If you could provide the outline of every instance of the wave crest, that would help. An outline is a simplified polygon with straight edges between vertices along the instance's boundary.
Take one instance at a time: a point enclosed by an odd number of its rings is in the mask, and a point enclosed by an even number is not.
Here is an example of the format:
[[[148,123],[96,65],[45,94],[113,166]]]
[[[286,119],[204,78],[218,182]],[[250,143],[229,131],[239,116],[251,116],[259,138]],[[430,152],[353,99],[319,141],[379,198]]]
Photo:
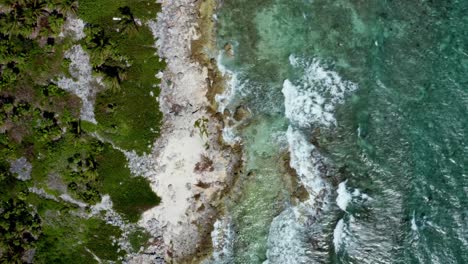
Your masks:
[[[313,126],[330,127],[337,124],[334,115],[335,106],[343,102],[347,94],[357,89],[357,85],[351,82],[343,80],[337,73],[323,68],[317,59],[310,61],[291,55],[289,59],[291,65],[304,74],[296,81],[284,80],[282,92],[284,96],[285,114],[290,123],[286,134],[289,146],[290,158],[290,165],[296,172],[301,182],[309,193],[309,199],[298,205],[287,209],[274,219],[270,227],[268,242],[267,263],[309,263],[315,254],[310,251],[311,247],[307,238],[315,235],[311,234],[311,230],[319,231],[321,227],[313,227],[317,222],[321,212],[328,209],[331,196],[330,185],[321,177],[324,172],[323,165],[324,159],[314,145],[308,141],[308,132]],[[323,236],[315,234],[318,243],[327,243]],[[334,242],[339,245],[339,240]]]
[[[336,72],[323,68],[318,59],[314,59],[310,62],[291,55],[289,59],[291,64],[294,68],[303,72],[303,76],[297,81],[291,81],[288,79],[284,81],[282,91],[285,98],[285,114],[292,124],[301,127],[311,127],[312,125],[329,127],[337,124],[334,115],[335,106],[344,102],[346,95],[357,89],[357,85],[349,81],[343,80]]]

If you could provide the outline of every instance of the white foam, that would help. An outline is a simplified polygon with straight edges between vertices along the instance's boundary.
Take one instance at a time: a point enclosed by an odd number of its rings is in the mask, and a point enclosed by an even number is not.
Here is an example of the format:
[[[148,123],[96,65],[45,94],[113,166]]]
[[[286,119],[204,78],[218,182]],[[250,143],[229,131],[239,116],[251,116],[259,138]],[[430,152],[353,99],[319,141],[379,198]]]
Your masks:
[[[240,142],[241,140],[241,138],[234,132],[234,128],[229,126],[225,126],[222,131],[222,135],[224,142],[230,145],[235,145],[235,144]]]
[[[328,189],[328,185],[320,178],[319,162],[320,156],[313,145],[309,143],[304,134],[300,131],[290,126],[287,131],[286,136],[289,145],[289,149],[291,157],[290,166],[295,169],[302,183],[309,194],[309,199],[294,207],[290,207],[286,209],[278,216],[274,218],[270,227],[268,239],[267,261],[263,264],[274,263],[283,263],[287,264],[300,263],[309,263],[311,253],[310,250],[310,245],[304,235],[307,234],[309,220],[316,214],[314,203],[318,200],[326,200],[326,195],[319,196],[323,190]]]
[[[352,194],[346,190],[346,181],[339,183],[337,191],[338,195],[336,199],[336,202],[338,206],[341,210],[346,211],[346,209],[348,205],[351,201],[352,199]],[[355,190],[355,192],[358,196],[360,192],[359,192],[356,188],[357,192]]]
[[[347,207],[348,207],[349,203],[357,199],[357,200],[366,201],[372,200],[372,198],[358,189],[357,188],[353,190],[353,189],[346,186],[347,180],[343,182],[342,182],[338,185],[336,203],[341,210],[346,211]]]
[[[314,124],[329,127],[336,124],[336,120],[333,115],[336,105],[344,102],[344,98],[348,93],[357,89],[357,86],[351,82],[343,80],[336,72],[327,70],[320,65],[320,61],[316,59],[309,62],[291,55],[289,59],[291,65],[299,70],[304,71],[304,75],[296,82],[288,80],[284,80],[282,92],[285,98],[285,114],[292,124],[302,127],[309,127]]]
[[[359,189],[355,189],[352,194],[354,196],[360,196],[361,194],[360,190]],[[365,195],[364,193],[363,195]]]
[[[230,217],[223,217],[214,222],[214,228],[211,234],[213,249],[213,253],[210,259],[203,262],[203,264],[225,264],[232,263],[233,259],[233,252],[234,232],[231,221]]]
[[[304,204],[284,210],[281,214],[274,219],[271,225],[268,240],[267,260],[262,264],[275,263],[309,263],[311,253],[311,249],[304,234],[306,234],[306,227],[303,223],[307,220],[301,210],[306,210],[306,202]],[[310,210],[311,205],[307,203],[308,210]]]
[[[318,165],[318,154],[314,146],[310,143],[302,132],[289,126],[286,135],[288,141],[290,154],[291,158],[290,163],[291,167],[295,169],[302,183],[307,190],[311,195],[319,193],[326,185],[324,181],[319,177],[320,173]]]
[[[224,76],[229,74],[229,76],[232,72],[228,70],[224,64],[222,63],[223,57],[223,53],[224,52],[220,51],[216,59],[218,71],[219,70],[223,76]]]
[[[245,88],[245,84],[240,81],[237,73],[226,68],[222,61],[224,57],[222,52],[220,52],[217,57],[217,66],[222,75],[226,80],[226,85],[225,90],[222,94],[218,94],[214,97],[218,105],[218,112],[223,113],[234,102],[236,97],[242,97],[246,95],[243,89]],[[223,140],[228,144],[233,145],[238,143],[242,140],[236,133],[234,127],[226,126],[222,132]]]
[[[268,241],[268,249],[267,254],[268,260],[263,263],[308,263],[311,255],[310,245],[304,235],[307,234],[309,219],[316,214],[314,203],[318,200],[326,200],[326,196],[320,196],[321,192],[329,188],[327,183],[320,177],[319,163],[321,158],[319,153],[313,145],[309,143],[305,135],[299,130],[289,126],[286,135],[287,140],[291,157],[290,166],[295,169],[302,183],[310,195],[309,199],[294,207],[287,208],[279,216],[275,217],[270,227]]]
[[[338,74],[321,67],[317,59],[309,63],[304,60],[290,55],[290,62],[292,66],[304,71],[304,75],[296,82],[285,80],[282,89],[285,99],[285,114],[290,122],[286,135],[291,159],[290,164],[295,170],[309,194],[309,199],[297,206],[288,208],[275,218],[270,226],[267,255],[268,260],[263,263],[310,263],[310,245],[304,236],[310,228],[307,223],[316,213],[314,205],[318,201],[325,208],[329,197],[329,185],[320,176],[320,168],[322,157],[315,147],[309,142],[308,138],[301,129],[308,128],[313,125],[330,127],[336,123],[333,113],[336,105],[343,102],[345,95],[358,87],[350,82],[342,80]],[[343,220],[340,220],[334,233],[334,245],[340,245],[345,235]],[[346,191],[345,185],[342,183],[338,201],[344,210],[351,199],[351,194]]]
[[[344,241],[345,235],[346,237],[345,228],[345,224],[343,219],[340,219],[337,223],[333,233],[333,240],[335,251],[337,254],[339,252],[342,247]]]
[[[413,210],[413,215],[411,221],[411,229],[414,231],[418,231],[418,228],[416,222],[415,216],[415,212]]]
[[[364,193],[362,193],[361,196],[362,199],[367,200],[372,200],[372,198],[366,194]]]
[[[217,57],[217,66],[223,77],[227,80],[225,90],[222,94],[218,94],[215,96],[215,100],[218,104],[218,112],[223,113],[234,100],[238,96],[244,96],[246,95],[243,89],[245,88],[245,84],[241,82],[239,78],[237,73],[228,69],[222,64],[223,55],[221,51]]]
[[[285,97],[286,102],[285,105],[286,116],[293,122],[302,127],[311,125],[318,122],[327,126],[335,123],[333,116],[331,113],[325,111],[323,104],[325,99],[316,92],[314,91],[304,91],[298,86],[293,85],[289,80],[284,81],[282,91]]]

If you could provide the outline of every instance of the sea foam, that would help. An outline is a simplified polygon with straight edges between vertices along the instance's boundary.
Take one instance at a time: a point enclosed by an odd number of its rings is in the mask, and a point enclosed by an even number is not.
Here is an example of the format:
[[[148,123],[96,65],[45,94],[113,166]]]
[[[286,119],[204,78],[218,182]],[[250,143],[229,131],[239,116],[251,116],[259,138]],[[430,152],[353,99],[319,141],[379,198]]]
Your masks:
[[[341,182],[338,186],[337,192],[338,194],[336,200],[336,202],[338,206],[341,210],[346,211],[346,209],[349,203],[352,199],[352,194],[346,190],[346,181],[343,182]],[[354,193],[359,196],[359,192],[356,188],[357,192]]]
[[[343,219],[340,219],[337,223],[333,233],[333,241],[334,247],[336,252],[340,251],[341,247],[342,243],[343,245],[343,240],[346,235],[345,230],[345,224]]]
[[[306,189],[310,194],[317,194],[327,186],[320,176],[320,160],[321,158],[313,145],[309,143],[305,135],[299,130],[295,129],[291,126],[289,126],[286,134],[289,145],[290,157],[290,166],[294,168],[302,183]]]
[[[268,240],[268,250],[267,254],[268,258],[263,264],[284,263],[309,263],[308,261],[312,252],[309,245],[307,244],[306,227],[304,224],[307,220],[307,215],[300,211],[309,210],[311,208],[307,208],[306,204],[311,207],[307,202],[296,207],[290,207],[285,210],[273,220],[270,229]]]
[[[314,145],[309,142],[307,132],[313,127],[330,127],[336,124],[336,120],[333,114],[337,104],[342,103],[346,95],[358,87],[354,84],[344,80],[335,72],[328,70],[321,66],[319,60],[308,61],[291,55],[289,59],[291,65],[304,73],[297,81],[284,80],[282,92],[284,96],[285,114],[290,122],[286,135],[289,146],[290,158],[290,164],[295,170],[301,182],[309,193],[309,199],[296,206],[287,208],[278,216],[274,219],[270,227],[267,256],[268,260],[263,263],[310,263],[312,252],[306,238],[307,234],[317,218],[319,210],[325,210],[330,199],[330,185],[321,178],[323,158]],[[351,194],[346,191],[346,187],[342,183],[340,205],[344,210],[351,198]],[[344,235],[344,227],[345,223],[341,221],[335,230],[337,247]],[[316,208],[316,204],[321,204],[321,208]]]
[[[314,203],[318,201],[326,202],[329,191],[329,186],[320,176],[320,167],[322,158],[314,146],[309,142],[304,134],[299,130],[289,126],[286,135],[289,145],[289,150],[291,157],[290,166],[295,169],[300,180],[309,194],[309,199],[294,207],[290,207],[285,210],[278,216],[274,218],[270,227],[268,241],[267,260],[263,263],[308,263],[311,257],[310,246],[307,241],[307,232],[311,224],[311,220],[317,213]]]
[[[231,219],[228,217],[222,217],[215,222],[213,232],[212,230],[211,234],[213,249],[213,253],[211,257],[203,262],[203,264],[227,264],[233,262],[233,248],[234,232],[232,226]]]
[[[242,97],[246,95],[244,91],[245,85],[246,84],[242,83],[237,73],[228,69],[222,62],[224,57],[222,52],[220,52],[217,57],[217,67],[223,77],[226,81],[226,85],[225,90],[222,94],[218,94],[215,96],[215,100],[218,105],[218,112],[223,113],[225,109],[229,109],[229,106],[232,104],[236,97]]]
[[[349,192],[346,187],[346,180],[338,185],[336,203],[341,210],[346,212],[347,207],[352,200],[354,196],[359,196],[361,192],[357,189],[352,193]],[[344,246],[344,239],[346,236],[346,232],[349,227],[347,222],[346,222],[345,218],[341,218],[337,223],[334,229],[333,236],[333,241],[335,252],[337,253],[342,250],[343,250]]]
[[[348,180],[341,182],[338,186],[337,190],[336,204],[341,210],[345,212],[345,216],[338,221],[334,229],[333,236],[333,241],[336,254],[340,251],[347,249],[352,242],[352,238],[350,238],[345,241],[348,236],[354,234],[352,227],[353,226],[359,225],[359,223],[353,223],[354,219],[353,215],[347,209],[350,203],[365,202],[372,201],[372,198],[358,189],[353,189],[346,186]]]
[[[346,95],[357,89],[357,85],[349,81],[344,80],[334,71],[328,70],[321,66],[319,60],[315,59],[310,62],[291,55],[289,59],[292,66],[304,72],[304,75],[297,81],[284,80],[282,93],[283,92],[285,99],[285,114],[292,124],[300,127],[321,126],[329,127],[336,124],[336,120],[334,116],[334,111],[337,104],[343,103]]]
[[[215,100],[218,105],[218,112],[222,113],[226,110],[234,111],[235,107],[236,98],[242,98],[245,94],[244,89],[246,84],[241,82],[239,77],[237,73],[228,69],[222,62],[224,57],[222,52],[220,52],[217,57],[217,67],[223,77],[226,81],[226,85],[225,89],[222,94],[218,94],[215,96]],[[226,144],[233,145],[241,142],[241,137],[237,133],[236,128],[236,124],[230,126],[228,121],[222,131],[222,138]]]

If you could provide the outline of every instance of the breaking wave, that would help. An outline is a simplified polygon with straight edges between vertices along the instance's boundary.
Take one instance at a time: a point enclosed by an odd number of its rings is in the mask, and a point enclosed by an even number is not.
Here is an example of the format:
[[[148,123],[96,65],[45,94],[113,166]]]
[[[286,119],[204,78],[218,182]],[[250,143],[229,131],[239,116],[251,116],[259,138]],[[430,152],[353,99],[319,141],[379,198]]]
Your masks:
[[[290,63],[294,68],[302,71],[304,75],[298,81],[294,82],[285,79],[282,90],[285,100],[285,115],[293,126],[307,128],[313,126],[322,126],[329,127],[336,124],[336,120],[334,116],[334,112],[336,105],[343,103],[346,95],[357,89],[357,85],[349,81],[343,80],[336,72],[328,70],[322,67],[318,59],[314,59],[310,62],[292,55],[289,58]]]
[[[211,258],[203,262],[205,264],[227,264],[233,262],[233,248],[234,232],[232,226],[231,219],[228,217],[222,217],[215,222],[213,231],[211,233],[213,252]]]
[[[328,70],[321,66],[320,61],[316,59],[309,61],[291,55],[289,59],[291,66],[304,74],[296,81],[284,80],[282,92],[284,96],[285,114],[290,123],[286,133],[289,146],[290,158],[290,166],[294,168],[301,182],[309,194],[309,199],[295,206],[289,207],[274,219],[270,227],[268,242],[267,263],[310,263],[314,258],[314,254],[311,250],[310,241],[310,233],[315,232],[315,243],[327,243],[319,240],[324,236],[318,235],[322,227],[317,224],[322,212],[328,210],[331,199],[331,185],[321,177],[326,173],[323,165],[325,160],[318,150],[308,139],[312,127],[330,127],[337,124],[333,114],[336,105],[342,103],[346,95],[357,89],[356,85],[343,79],[335,72]],[[344,207],[351,197],[342,197]],[[335,231],[342,234],[342,228]],[[344,225],[342,221],[337,224]]]

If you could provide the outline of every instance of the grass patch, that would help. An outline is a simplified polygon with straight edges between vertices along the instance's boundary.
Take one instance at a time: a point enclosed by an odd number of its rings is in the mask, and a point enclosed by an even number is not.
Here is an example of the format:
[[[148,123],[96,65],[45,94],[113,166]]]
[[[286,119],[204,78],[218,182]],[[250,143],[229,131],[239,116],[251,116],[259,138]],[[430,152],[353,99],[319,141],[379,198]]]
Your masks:
[[[113,240],[121,236],[122,231],[117,227],[107,224],[102,220],[93,218],[89,219],[81,219],[68,214],[59,214],[53,211],[46,211],[42,216],[44,220],[42,233],[37,243],[36,255],[34,259],[35,263],[97,263],[92,254],[94,254],[101,259],[105,261],[116,261],[121,257],[125,254]]]
[[[47,211],[48,212],[54,211],[56,212],[60,212],[60,214],[65,214],[71,211],[75,207],[64,203],[59,202],[49,199],[45,199],[34,193],[29,193],[26,200],[28,204],[34,207],[40,216],[41,215],[45,215]]]
[[[132,248],[134,252],[138,252],[141,246],[145,247],[148,241],[151,237],[149,233],[147,231],[140,227],[139,227],[129,234],[128,239]]]
[[[116,261],[119,256],[124,256],[124,252],[119,247],[115,240],[121,236],[122,232],[120,228],[107,224],[101,220],[95,219],[91,219],[86,222],[87,230],[86,236],[88,241],[85,244],[86,247],[101,259]]]
[[[155,2],[157,1],[139,0],[102,0],[98,1],[92,0],[79,0],[79,9],[78,14],[80,18],[89,23],[95,24],[108,25],[112,25],[112,18],[120,16],[119,8],[127,6],[131,7],[133,12],[135,16],[141,19],[152,19],[156,18],[156,14],[160,11],[160,5]]]
[[[99,191],[102,184],[101,178],[98,174],[94,157],[100,153],[103,145],[100,141],[85,134],[81,135],[65,134],[61,139],[48,145],[44,148],[35,150],[38,158],[33,160],[32,165],[33,165],[32,176],[37,186],[44,188],[50,192],[58,195],[60,192],[54,190],[49,187],[50,177],[55,174],[59,176],[61,180],[66,187],[67,192],[77,199],[92,204],[100,201],[101,197]]]
[[[150,150],[150,146],[159,135],[162,118],[162,114],[159,110],[159,103],[155,100],[159,94],[159,90],[156,86],[160,81],[154,76],[157,72],[165,67],[164,62],[160,62],[159,59],[155,54],[155,50],[152,46],[154,41],[150,31],[147,27],[141,27],[138,32],[134,32],[131,36],[127,34],[113,35],[113,39],[120,54],[125,54],[131,65],[126,69],[127,78],[120,83],[120,87],[117,91],[108,89],[99,93],[96,100],[96,119],[99,124],[100,132],[106,137],[110,138],[114,143],[123,148],[129,150],[134,150],[141,154]]]
[[[115,210],[131,222],[137,222],[143,212],[159,204],[160,203],[160,199],[152,190],[147,180],[142,177],[132,177],[130,170],[125,165],[127,161],[124,155],[120,151],[113,149],[108,143],[101,155],[97,157],[99,175],[103,176],[103,183],[102,192],[110,195]]]
[[[159,135],[162,117],[156,97],[160,94],[157,86],[161,81],[155,77],[157,72],[165,68],[165,63],[158,58],[154,46],[154,39],[150,30],[144,23],[146,18],[154,18],[156,14],[151,12],[159,10],[159,5],[154,3],[148,5],[149,1],[132,1],[121,0],[117,1],[100,2],[88,1],[80,2],[80,16],[89,23],[87,29],[88,37],[82,41],[82,45],[87,48],[91,55],[91,61],[95,71],[103,76],[106,83],[107,89],[98,93],[96,101],[95,115],[99,125],[97,129],[101,135],[111,140],[118,146],[127,150],[134,150],[140,154],[149,151],[152,144]],[[96,5],[102,5],[106,6],[104,13],[95,11],[100,10]],[[122,21],[113,21],[111,17],[121,17]],[[137,18],[143,21],[142,26],[137,22]],[[144,15],[149,9],[151,14]]]

